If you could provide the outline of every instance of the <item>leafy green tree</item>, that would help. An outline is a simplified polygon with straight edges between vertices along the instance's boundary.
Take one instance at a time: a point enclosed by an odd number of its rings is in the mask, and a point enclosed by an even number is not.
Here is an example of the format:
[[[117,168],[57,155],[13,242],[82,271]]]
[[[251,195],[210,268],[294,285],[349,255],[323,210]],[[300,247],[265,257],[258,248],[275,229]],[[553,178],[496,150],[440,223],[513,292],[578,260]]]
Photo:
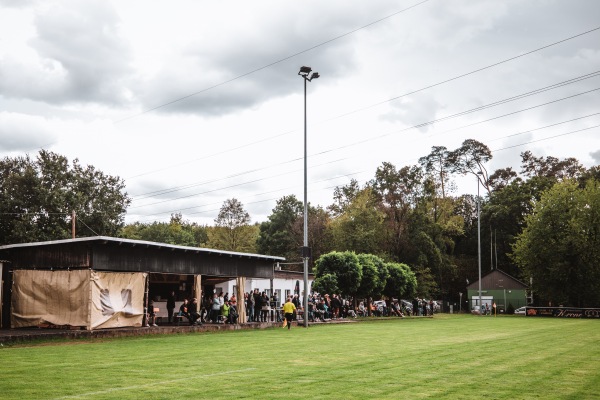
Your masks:
[[[600,302],[600,183],[591,179],[582,190],[574,180],[566,180],[556,184],[542,196],[540,201],[536,203],[533,212],[526,217],[526,226],[522,233],[518,236],[513,248],[513,256],[517,264],[523,269],[525,276],[533,278],[534,291],[544,299],[550,300],[554,304],[560,304],[583,307],[596,307]]]
[[[541,177],[550,177],[557,180],[570,179],[575,179],[585,172],[585,168],[581,165],[577,159],[571,157],[561,160],[555,157],[549,156],[545,157],[536,157],[529,151],[521,153],[522,163],[522,168],[521,173],[528,177],[532,177],[536,176]]]
[[[63,239],[71,237],[71,226],[72,212],[76,212],[77,229],[76,236],[94,236],[98,235],[115,236],[122,226],[126,209],[131,200],[124,191],[125,185],[122,179],[105,174],[91,166],[82,166],[76,158],[70,165],[68,158],[42,149],[34,160],[29,157],[4,158],[0,162],[0,244]]]
[[[289,260],[294,260],[299,258],[299,249],[303,243],[303,239],[302,232],[299,237],[294,227],[298,220],[303,220],[303,203],[297,199],[294,195],[289,195],[277,200],[276,205],[267,221],[261,223],[259,236],[257,242],[257,249],[260,254],[266,254],[284,257]]]
[[[384,290],[384,295],[390,298],[409,298],[413,296],[417,287],[417,278],[408,265],[399,263],[388,263],[387,268],[389,272],[389,276],[386,282]]]
[[[328,207],[328,211],[335,217],[343,214],[351,203],[352,203],[361,190],[359,183],[356,179],[352,179],[348,185],[335,187],[333,196],[334,200],[334,203]]]
[[[442,198],[446,198],[446,188],[450,173],[449,152],[445,146],[433,146],[431,153],[427,156],[419,158],[419,163],[426,173],[434,177],[435,186],[440,188]]]
[[[250,225],[250,217],[247,211],[245,211],[241,202],[234,198],[226,200],[223,204],[215,221],[215,226],[208,229],[207,232],[208,239],[207,246],[211,248],[231,251],[256,253],[256,243],[259,233],[259,227]]]
[[[323,255],[315,262],[315,280],[328,274],[335,276],[338,286],[340,294],[345,295],[350,295],[355,296],[360,284],[362,276],[359,259],[355,253],[347,251],[345,252],[335,252],[335,251]]]
[[[489,195],[491,190],[487,168],[485,166],[493,157],[490,149],[485,144],[473,139],[468,139],[463,142],[461,146],[448,154],[447,162],[450,167],[452,172],[462,175],[471,174],[476,176],[482,186],[486,189]]]
[[[312,287],[312,291],[319,293],[325,294],[330,293],[339,293],[340,291],[337,278],[334,274],[326,274],[316,278],[313,282]]]
[[[370,181],[369,185],[373,190],[380,207],[384,214],[383,238],[380,246],[380,250],[372,253],[386,254],[393,259],[401,260],[410,246],[410,238],[408,233],[410,228],[410,222],[413,211],[422,196],[422,186],[423,174],[420,168],[413,166],[406,166],[398,170],[393,164],[385,162],[382,166],[377,168],[374,179]]]
[[[334,219],[330,224],[334,245],[337,250],[343,250],[354,251],[358,253],[374,253],[378,251],[381,243],[382,233],[383,229],[384,215],[380,210],[370,188],[366,188],[359,192],[350,205],[348,205],[343,214]]]
[[[177,245],[197,247],[206,243],[207,239],[206,227],[197,224],[184,221],[181,214],[172,214],[169,223],[156,222],[148,223],[143,223],[137,222],[124,226],[120,232],[119,237],[131,239],[150,241]]]
[[[382,294],[387,280],[381,280],[379,265],[385,265],[382,259],[372,254],[358,254],[357,256],[361,267],[362,275],[361,282],[356,295],[361,298],[379,298]],[[387,266],[384,271],[387,273]]]

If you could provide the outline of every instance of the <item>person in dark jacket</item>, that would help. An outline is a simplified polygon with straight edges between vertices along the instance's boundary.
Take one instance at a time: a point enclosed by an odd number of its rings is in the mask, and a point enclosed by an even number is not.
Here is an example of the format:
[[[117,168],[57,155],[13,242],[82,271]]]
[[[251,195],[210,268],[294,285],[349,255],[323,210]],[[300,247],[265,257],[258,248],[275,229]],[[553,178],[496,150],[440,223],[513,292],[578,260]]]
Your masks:
[[[199,320],[201,316],[198,312],[198,302],[196,298],[193,298],[191,302],[189,304],[188,309],[190,317],[189,319],[190,323],[190,325],[202,325],[202,324]]]
[[[259,322],[260,320],[262,307],[263,305],[262,297],[258,289],[255,289],[253,294],[254,300],[254,320],[255,322]]]
[[[166,306],[168,314],[168,323],[172,325],[175,306],[175,293],[173,290],[168,297],[167,300]]]

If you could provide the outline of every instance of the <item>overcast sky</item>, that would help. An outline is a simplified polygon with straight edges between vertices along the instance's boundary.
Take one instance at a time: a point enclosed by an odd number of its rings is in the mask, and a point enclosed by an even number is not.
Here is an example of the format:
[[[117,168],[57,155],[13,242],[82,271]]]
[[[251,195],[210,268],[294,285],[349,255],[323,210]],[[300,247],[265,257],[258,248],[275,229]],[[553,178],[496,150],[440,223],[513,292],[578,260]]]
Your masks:
[[[53,1],[0,0],[0,157],[15,157],[47,149],[124,179],[133,201],[125,222],[168,221],[171,213],[181,212],[185,219],[211,225],[225,199],[238,198],[255,222],[265,221],[279,198],[291,194],[303,199],[303,122],[304,81],[297,75],[300,65],[310,66],[322,76],[308,83],[308,201],[325,207],[332,202],[333,188],[356,179],[362,184],[373,178],[376,168],[386,161],[400,167],[416,163],[436,145],[453,150],[466,139],[477,139],[494,151],[488,170],[512,166],[519,171],[520,153],[530,149],[536,156],[575,157],[586,167],[600,164],[600,47],[600,2],[595,0],[548,0],[310,1]],[[548,90],[424,126],[419,125],[541,89]],[[457,180],[458,193],[477,191],[473,178]]]

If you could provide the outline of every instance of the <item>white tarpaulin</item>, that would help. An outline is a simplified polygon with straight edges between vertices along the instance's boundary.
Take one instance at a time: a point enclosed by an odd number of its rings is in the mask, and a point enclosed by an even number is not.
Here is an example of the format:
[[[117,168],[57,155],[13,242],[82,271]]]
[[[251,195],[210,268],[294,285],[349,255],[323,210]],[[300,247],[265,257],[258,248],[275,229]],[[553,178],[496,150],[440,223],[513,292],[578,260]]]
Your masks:
[[[91,307],[90,311],[91,319],[89,329],[124,327],[125,326],[142,326],[144,311],[144,295],[146,274],[142,273],[119,273],[90,271],[91,275]]]
[[[76,326],[82,326],[88,329],[109,328],[131,326],[141,326],[144,312],[143,303],[145,279],[146,273],[123,273],[99,272],[88,270],[57,271],[37,270],[15,270],[13,274],[13,286],[11,306],[11,326],[15,328],[33,326],[44,324]]]

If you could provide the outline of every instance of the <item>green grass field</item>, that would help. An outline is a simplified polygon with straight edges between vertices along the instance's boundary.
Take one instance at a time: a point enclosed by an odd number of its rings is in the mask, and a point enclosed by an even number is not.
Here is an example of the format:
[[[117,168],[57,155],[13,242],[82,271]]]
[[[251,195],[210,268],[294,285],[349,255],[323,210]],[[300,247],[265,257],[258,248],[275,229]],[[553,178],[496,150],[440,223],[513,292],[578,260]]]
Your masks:
[[[373,320],[350,324],[331,324],[304,328],[237,331],[213,333],[166,335],[96,341],[55,342],[0,347],[0,399],[188,399],[219,398],[240,399],[515,399],[600,399],[600,321],[514,317],[489,317],[437,315],[433,318]]]

